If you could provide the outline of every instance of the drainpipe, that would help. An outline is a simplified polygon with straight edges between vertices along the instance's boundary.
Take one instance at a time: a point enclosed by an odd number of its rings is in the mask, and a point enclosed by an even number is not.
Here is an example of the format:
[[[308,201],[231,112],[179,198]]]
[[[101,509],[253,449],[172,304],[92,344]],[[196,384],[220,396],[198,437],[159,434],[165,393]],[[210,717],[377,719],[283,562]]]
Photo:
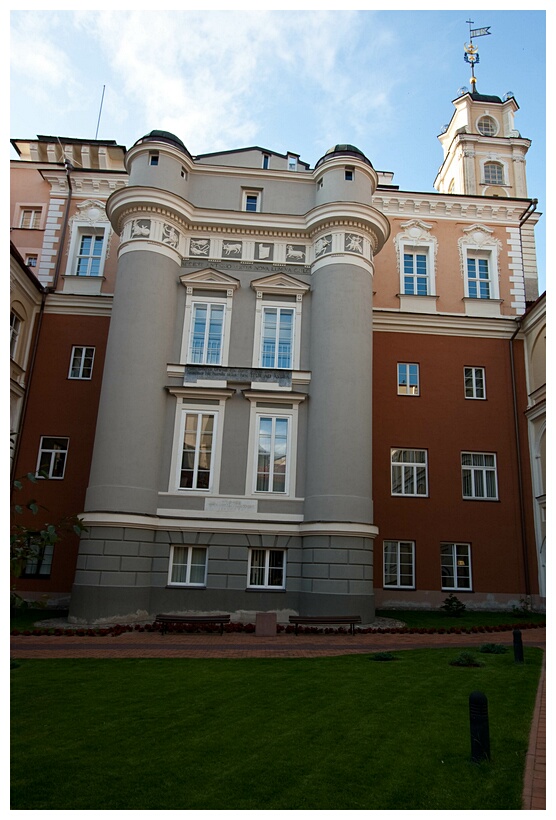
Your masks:
[[[531,589],[528,559],[527,539],[525,521],[525,509],[522,470],[522,456],[519,431],[519,421],[516,380],[515,378],[514,341],[521,327],[521,319],[518,319],[517,326],[510,340],[510,360],[513,404],[515,435],[516,445],[520,516],[523,563],[524,567],[525,593],[528,599],[531,595]]]
[[[63,162],[69,189],[69,193],[65,210],[60,241],[52,285],[45,287],[42,293],[36,330],[27,373],[26,387],[19,424],[19,429],[15,444],[11,469],[10,498],[14,491],[13,483],[16,477],[15,472],[20,450],[31,386],[45,309],[46,300],[49,293],[55,292],[59,278],[64,244],[67,226],[69,219],[69,212],[72,196],[72,190],[70,174],[74,169],[68,158],[64,158]]]

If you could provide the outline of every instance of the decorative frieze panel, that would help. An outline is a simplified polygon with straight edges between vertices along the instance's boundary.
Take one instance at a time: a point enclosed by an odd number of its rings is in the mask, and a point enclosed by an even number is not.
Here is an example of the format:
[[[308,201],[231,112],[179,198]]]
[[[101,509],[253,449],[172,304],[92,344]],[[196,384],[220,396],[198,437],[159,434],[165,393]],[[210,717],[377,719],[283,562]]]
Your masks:
[[[185,251],[185,236],[173,224],[161,219],[154,219],[143,217],[138,217],[128,221],[125,225],[122,234],[122,242],[145,241],[159,243],[183,255]]]

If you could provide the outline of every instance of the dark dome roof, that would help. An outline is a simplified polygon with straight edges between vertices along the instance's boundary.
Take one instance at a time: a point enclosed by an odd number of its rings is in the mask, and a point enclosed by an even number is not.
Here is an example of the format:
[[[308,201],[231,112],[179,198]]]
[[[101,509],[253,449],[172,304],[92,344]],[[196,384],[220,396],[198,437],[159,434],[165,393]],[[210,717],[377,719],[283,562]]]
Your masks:
[[[152,130],[150,133],[138,140],[136,144],[152,141],[165,142],[175,146],[190,156],[189,152],[183,142],[176,136],[170,132],[162,130]]]
[[[323,157],[322,157],[317,161],[315,168],[335,156],[356,157],[364,161],[372,167],[372,164],[361,150],[352,144],[336,144],[336,145],[327,150]]]

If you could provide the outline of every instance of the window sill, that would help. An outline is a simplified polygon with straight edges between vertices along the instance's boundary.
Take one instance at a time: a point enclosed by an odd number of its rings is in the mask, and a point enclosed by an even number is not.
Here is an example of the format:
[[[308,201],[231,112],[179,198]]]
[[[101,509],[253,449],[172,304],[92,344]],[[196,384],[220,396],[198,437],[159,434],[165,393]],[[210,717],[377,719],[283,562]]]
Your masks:
[[[186,584],[168,584],[164,587],[167,589],[191,589],[206,590],[206,585]]]
[[[275,592],[284,593],[287,591],[285,587],[276,587],[262,586],[260,587],[248,587],[244,590],[247,592]]]
[[[83,295],[96,295],[101,293],[102,285],[105,280],[105,276],[78,276],[74,274],[66,274],[61,277],[64,281],[63,285],[62,292],[70,294]]]
[[[483,298],[467,296],[463,298],[465,313],[467,315],[481,317],[501,316],[501,305],[503,300],[492,298],[487,299]]]

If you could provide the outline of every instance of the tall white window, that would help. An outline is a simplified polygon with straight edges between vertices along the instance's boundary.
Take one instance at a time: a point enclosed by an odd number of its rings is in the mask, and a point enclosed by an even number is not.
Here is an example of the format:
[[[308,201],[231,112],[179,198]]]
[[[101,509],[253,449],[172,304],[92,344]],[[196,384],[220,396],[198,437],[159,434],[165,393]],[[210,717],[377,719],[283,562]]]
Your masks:
[[[472,590],[471,564],[470,545],[463,543],[447,543],[441,545],[441,578],[443,590]]]
[[[23,208],[20,212],[20,228],[31,229],[38,229],[40,225],[42,210],[41,208]]]
[[[291,369],[293,365],[294,319],[295,312],[293,308],[263,307],[261,354],[261,367]]]
[[[419,396],[419,365],[411,363],[398,363],[398,395],[406,395]]]
[[[492,453],[461,452],[462,474],[462,490],[464,498],[475,499],[496,500],[498,497],[497,480],[496,455]]]
[[[403,292],[407,295],[428,295],[429,290],[428,258],[426,252],[412,251],[405,249],[403,257]]]
[[[390,541],[384,541],[383,575],[384,573],[384,587],[395,588],[415,588],[414,556],[415,546],[413,541]]]
[[[486,399],[485,375],[485,371],[483,367],[464,367],[464,379],[465,399]]]
[[[286,552],[283,550],[265,549],[249,549],[248,576],[248,587],[275,588],[285,588],[286,568]]]
[[[53,479],[63,479],[64,477],[67,456],[69,444],[69,439],[62,437],[43,437],[41,439],[38,459],[36,471],[37,477]]]
[[[18,342],[19,337],[21,329],[21,321],[18,315],[13,311],[11,311],[10,316],[10,355],[12,359],[14,358],[16,353]]]
[[[467,256],[467,276],[468,296],[471,298],[490,299],[492,286],[490,266],[488,257],[484,256],[479,257],[473,256]]]
[[[504,185],[504,179],[503,166],[497,162],[487,162],[484,166],[484,182],[488,184],[499,185]]]
[[[212,413],[187,411],[185,415],[185,422],[182,453],[179,487],[183,489],[204,490],[210,490],[212,483],[213,453],[216,422],[216,414]]]
[[[103,256],[104,231],[97,233],[81,233],[80,238],[75,273],[79,276],[100,276]]]
[[[88,380],[92,378],[93,365],[95,352],[95,347],[73,346],[68,378],[73,379]]]
[[[206,584],[208,549],[203,547],[185,546],[172,546],[170,552],[170,556],[168,580],[168,585],[191,586],[205,586]]]
[[[194,364],[203,364],[220,365],[222,361],[222,355],[224,331],[225,305],[194,302],[192,306],[192,314],[188,361]]]
[[[265,416],[258,416],[257,435],[257,454],[256,487],[257,492],[285,493],[287,488],[290,426],[290,417]]]
[[[392,495],[414,496],[426,496],[428,492],[427,465],[427,450],[392,448],[391,453],[391,489]]]

